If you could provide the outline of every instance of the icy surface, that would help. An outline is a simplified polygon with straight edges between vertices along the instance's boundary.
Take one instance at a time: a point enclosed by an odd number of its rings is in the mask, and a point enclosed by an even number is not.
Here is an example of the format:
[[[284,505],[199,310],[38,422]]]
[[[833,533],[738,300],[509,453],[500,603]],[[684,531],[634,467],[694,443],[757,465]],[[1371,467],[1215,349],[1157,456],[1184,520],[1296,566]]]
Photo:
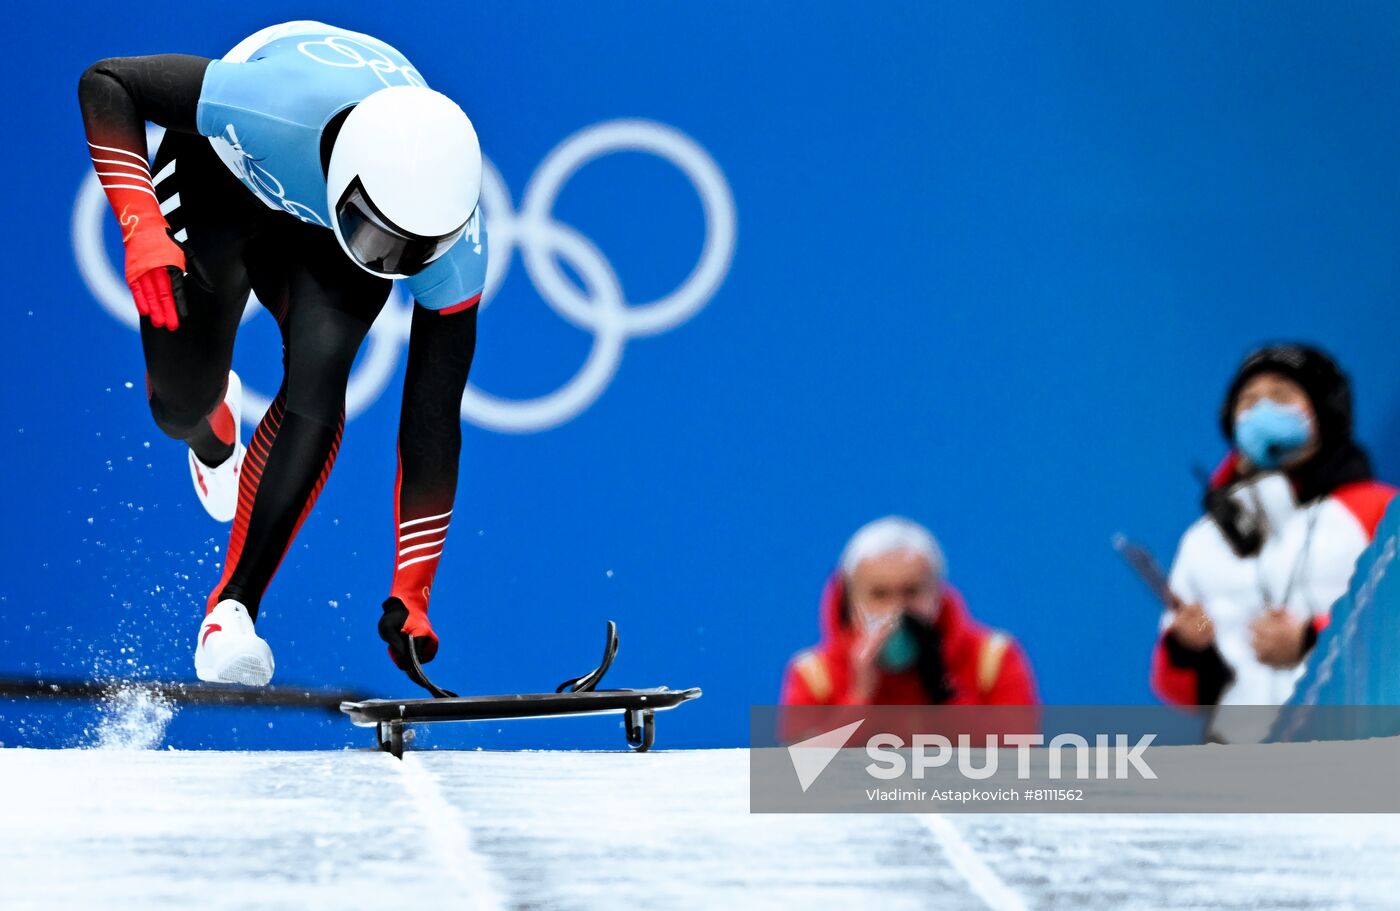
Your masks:
[[[269,909],[498,908],[926,908],[955,909],[1394,908],[1400,893],[1400,827],[1391,816],[1091,816],[749,815],[747,756],[743,750],[651,753],[410,752],[402,763],[378,752],[246,753],[0,749],[0,907],[15,908]]]

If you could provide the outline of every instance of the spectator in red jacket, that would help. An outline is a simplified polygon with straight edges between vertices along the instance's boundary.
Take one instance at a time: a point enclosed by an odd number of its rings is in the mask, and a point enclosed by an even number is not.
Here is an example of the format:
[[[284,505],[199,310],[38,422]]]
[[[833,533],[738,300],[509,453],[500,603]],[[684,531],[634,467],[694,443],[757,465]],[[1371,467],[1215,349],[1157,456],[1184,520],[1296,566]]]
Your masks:
[[[855,533],[844,550],[838,571],[828,580],[821,602],[822,642],[794,656],[787,667],[780,700],[785,705],[1036,705],[1038,700],[1028,659],[1008,634],[988,629],[971,618],[960,594],[947,581],[943,552],[927,529],[907,519],[891,516],[871,522]]]

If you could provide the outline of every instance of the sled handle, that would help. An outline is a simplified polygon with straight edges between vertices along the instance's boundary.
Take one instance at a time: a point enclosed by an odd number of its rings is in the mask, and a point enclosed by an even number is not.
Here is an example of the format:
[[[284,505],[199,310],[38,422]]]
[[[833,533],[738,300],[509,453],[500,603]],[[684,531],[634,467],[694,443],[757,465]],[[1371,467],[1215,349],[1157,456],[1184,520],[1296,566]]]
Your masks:
[[[411,666],[408,674],[413,681],[426,690],[436,698],[453,698],[458,697],[456,693],[437,686],[429,679],[423,669],[418,657],[414,637],[407,636],[408,650]]]
[[[619,641],[615,622],[608,619],[605,647],[601,663],[593,670],[584,675],[566,680],[556,688],[555,693],[574,692],[589,692],[594,690],[612,664],[619,650]]]

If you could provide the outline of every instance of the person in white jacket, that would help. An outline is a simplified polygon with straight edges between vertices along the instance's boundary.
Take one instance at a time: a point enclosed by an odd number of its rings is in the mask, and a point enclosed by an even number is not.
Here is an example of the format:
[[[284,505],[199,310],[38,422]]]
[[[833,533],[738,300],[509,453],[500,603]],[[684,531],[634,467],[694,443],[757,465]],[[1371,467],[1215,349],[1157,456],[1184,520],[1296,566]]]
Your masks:
[[[1354,439],[1350,382],[1330,356],[1308,345],[1288,344],[1259,349],[1246,357],[1229,386],[1221,412],[1221,430],[1233,448],[1209,481],[1202,515],[1182,536],[1168,581],[1178,604],[1164,613],[1150,673],[1153,690],[1165,701],[1181,705],[1278,706],[1291,695],[1308,653],[1328,618],[1331,606],[1345,591],[1357,558],[1369,542],[1396,489],[1373,480],[1368,456]],[[1273,713],[1247,710],[1217,714],[1210,729],[1213,740],[1256,741],[1266,735]]]

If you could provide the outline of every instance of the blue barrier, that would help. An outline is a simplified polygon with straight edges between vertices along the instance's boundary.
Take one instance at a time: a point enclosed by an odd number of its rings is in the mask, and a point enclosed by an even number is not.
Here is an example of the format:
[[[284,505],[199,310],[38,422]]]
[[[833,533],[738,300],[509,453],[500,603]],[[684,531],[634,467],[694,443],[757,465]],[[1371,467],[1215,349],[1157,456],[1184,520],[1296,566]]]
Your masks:
[[[1320,634],[1305,671],[1274,729],[1277,740],[1349,739],[1400,734],[1400,711],[1379,709],[1348,712],[1309,712],[1311,707],[1400,707],[1400,568],[1395,564],[1400,551],[1400,507],[1393,503],[1378,527],[1374,541],[1360,556],[1347,593],[1332,607],[1329,625]]]

